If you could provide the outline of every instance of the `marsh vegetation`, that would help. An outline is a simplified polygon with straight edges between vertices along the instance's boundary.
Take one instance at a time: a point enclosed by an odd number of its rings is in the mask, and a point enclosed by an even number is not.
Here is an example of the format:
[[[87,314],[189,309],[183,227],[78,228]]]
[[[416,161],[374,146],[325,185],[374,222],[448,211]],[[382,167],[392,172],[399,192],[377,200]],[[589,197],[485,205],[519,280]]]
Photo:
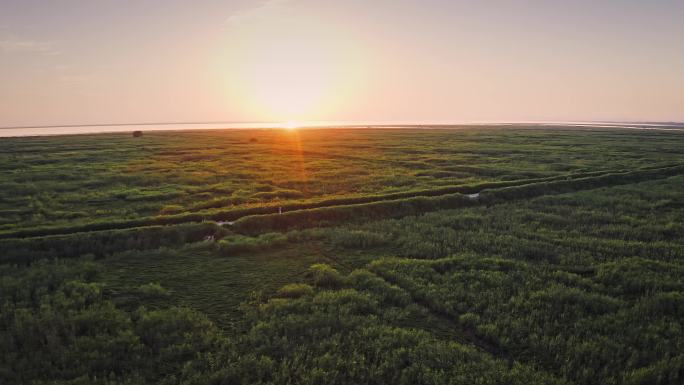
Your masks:
[[[4,139],[0,143],[0,296],[0,382],[10,384],[284,384],[681,384],[684,380],[684,137],[680,132],[517,128],[463,128],[455,130],[252,130],[150,133],[136,138],[123,134]]]

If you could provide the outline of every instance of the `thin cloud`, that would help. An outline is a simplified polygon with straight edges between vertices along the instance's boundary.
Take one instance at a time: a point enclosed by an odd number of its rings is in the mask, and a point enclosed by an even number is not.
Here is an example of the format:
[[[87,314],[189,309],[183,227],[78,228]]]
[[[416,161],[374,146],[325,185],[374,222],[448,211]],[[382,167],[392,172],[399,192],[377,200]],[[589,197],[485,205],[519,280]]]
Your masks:
[[[280,9],[287,3],[292,0],[266,0],[254,7],[245,9],[238,11],[231,15],[226,20],[226,25],[234,25],[243,23],[259,17],[264,14],[267,14]]]
[[[9,53],[24,53],[50,55],[57,55],[61,53],[54,48],[51,44],[39,41],[22,39],[12,38],[0,39],[0,52]]]

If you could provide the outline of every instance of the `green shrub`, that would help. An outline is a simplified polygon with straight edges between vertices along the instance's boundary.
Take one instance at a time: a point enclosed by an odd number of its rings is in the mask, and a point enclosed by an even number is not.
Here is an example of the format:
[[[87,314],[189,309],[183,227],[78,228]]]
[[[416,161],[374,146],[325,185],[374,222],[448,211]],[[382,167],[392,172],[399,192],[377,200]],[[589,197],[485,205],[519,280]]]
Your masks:
[[[282,298],[299,298],[299,297],[312,295],[314,291],[312,286],[307,284],[299,283],[293,283],[282,287],[277,291],[276,296]]]
[[[344,286],[344,279],[338,271],[332,267],[326,264],[314,264],[309,268],[308,273],[315,286],[325,288],[339,288]]]
[[[477,314],[469,313],[464,313],[466,314],[462,314],[459,318],[459,322],[465,325],[470,327],[474,327],[480,322],[480,318]]]

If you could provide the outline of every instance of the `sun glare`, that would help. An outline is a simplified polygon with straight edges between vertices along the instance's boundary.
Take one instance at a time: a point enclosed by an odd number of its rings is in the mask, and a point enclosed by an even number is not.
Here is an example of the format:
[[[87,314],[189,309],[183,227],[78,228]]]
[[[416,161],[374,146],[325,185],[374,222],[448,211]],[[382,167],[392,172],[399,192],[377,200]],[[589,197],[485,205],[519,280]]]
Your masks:
[[[267,23],[262,21],[243,26],[236,26],[235,34],[241,36],[227,45],[221,67],[226,79],[224,86],[230,100],[235,107],[261,120],[290,122],[294,121],[323,120],[336,113],[356,95],[360,92],[360,88],[364,83],[362,73],[365,72],[359,46],[348,37],[331,32],[325,25],[310,24],[302,25],[283,24],[282,20],[274,19]],[[285,128],[291,129],[289,122]]]
[[[297,122],[293,121],[287,121],[282,124],[283,128],[289,131],[292,131],[298,129],[300,126]]]

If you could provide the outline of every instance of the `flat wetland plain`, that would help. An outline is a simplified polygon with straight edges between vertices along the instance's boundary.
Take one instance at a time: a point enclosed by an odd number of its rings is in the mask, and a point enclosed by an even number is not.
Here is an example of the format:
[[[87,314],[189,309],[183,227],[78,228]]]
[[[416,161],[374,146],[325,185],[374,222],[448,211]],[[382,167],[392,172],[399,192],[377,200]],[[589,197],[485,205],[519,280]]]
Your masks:
[[[464,126],[452,129],[347,129],[154,131],[134,139],[129,133],[0,139],[0,384],[75,384],[85,383],[336,384],[683,384],[684,378],[684,132],[612,128]]]

